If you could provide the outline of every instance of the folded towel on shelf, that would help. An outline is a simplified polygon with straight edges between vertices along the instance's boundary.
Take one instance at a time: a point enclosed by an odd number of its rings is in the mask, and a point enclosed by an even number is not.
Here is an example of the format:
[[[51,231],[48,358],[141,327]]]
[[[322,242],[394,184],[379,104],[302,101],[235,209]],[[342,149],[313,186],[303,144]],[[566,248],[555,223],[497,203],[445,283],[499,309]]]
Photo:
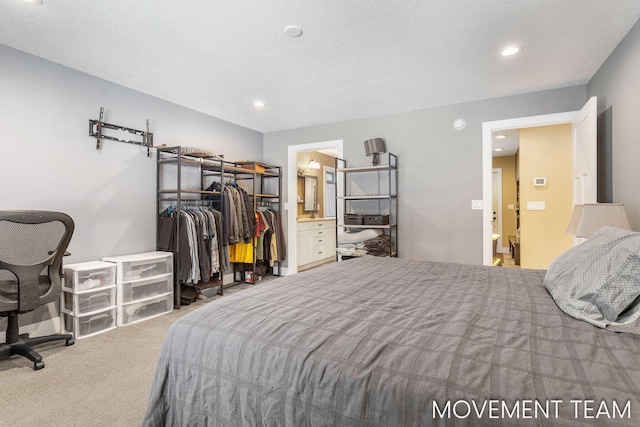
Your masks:
[[[379,256],[389,256],[391,253],[391,240],[389,235],[383,234],[375,238],[364,241],[364,245],[370,255]]]
[[[338,255],[349,256],[362,256],[367,254],[367,250],[364,245],[365,244],[361,242],[354,244],[339,244],[336,250]]]

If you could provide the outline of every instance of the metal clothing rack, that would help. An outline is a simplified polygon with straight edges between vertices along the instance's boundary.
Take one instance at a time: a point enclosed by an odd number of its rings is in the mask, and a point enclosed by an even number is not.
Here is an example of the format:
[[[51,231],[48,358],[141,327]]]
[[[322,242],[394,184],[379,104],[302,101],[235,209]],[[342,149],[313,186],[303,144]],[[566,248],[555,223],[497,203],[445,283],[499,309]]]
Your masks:
[[[237,162],[234,172],[236,181],[249,181],[248,190],[251,201],[255,210],[268,207],[278,214],[280,221],[282,221],[282,212],[281,193],[282,195],[281,167],[269,165],[259,162],[247,161]],[[282,275],[282,261],[275,261],[270,274],[278,276]],[[251,269],[255,274],[257,262],[256,257],[256,247],[254,243],[253,258]],[[255,284],[255,275],[251,280],[247,280],[244,265],[240,272],[244,277],[244,281]],[[234,280],[235,276],[236,271],[234,271]]]
[[[208,191],[201,188],[200,190],[183,188],[182,179],[182,170],[184,166],[198,167],[202,173],[202,168],[203,164],[219,164],[220,160],[214,160],[198,157],[182,155],[182,146],[161,146],[155,147],[157,152],[157,168],[156,172],[157,186],[157,202],[156,211],[158,216],[167,204],[174,205],[177,211],[182,210],[185,205],[201,205],[214,206],[217,200],[205,199],[201,197],[209,196],[219,196],[221,192],[215,191]],[[175,187],[166,188],[162,186],[163,166],[171,164],[175,165],[177,170],[175,183]],[[181,305],[181,283],[175,274],[174,276],[175,280],[174,285],[174,306],[179,309]],[[219,276],[218,293],[222,295],[223,291],[223,272],[221,271]],[[176,235],[180,235],[180,221],[176,221]],[[178,259],[179,247],[175,246],[174,259]],[[159,234],[159,219],[157,222],[157,233]],[[222,210],[222,206],[217,209]],[[200,197],[196,199],[192,197]]]
[[[187,153],[183,154],[183,147],[177,146],[157,146],[157,184],[157,210],[158,214],[164,210],[168,203],[173,203],[178,210],[187,205],[207,204],[224,213],[224,199],[221,191],[213,190],[208,190],[212,182],[219,182],[222,192],[224,185],[233,183],[239,186],[239,182],[245,182],[245,189],[249,194],[253,208],[268,207],[278,213],[280,220],[282,216],[281,191],[281,168],[277,166],[270,166],[257,162],[232,162],[219,155],[203,157]],[[189,188],[183,188],[182,175],[183,167],[196,167],[200,173],[200,184],[199,189]],[[176,179],[166,183],[162,183],[163,171],[163,166],[169,164],[176,165]],[[240,281],[247,281],[246,272],[243,265],[241,271],[237,271],[235,262],[233,266],[233,282]],[[176,307],[180,308],[180,284],[176,282],[174,287],[175,303]],[[224,274],[220,274],[218,293],[222,295],[224,286]],[[277,261],[277,275],[281,275],[281,262]],[[256,264],[254,248],[253,272]],[[236,272],[242,274],[239,281]],[[178,234],[180,225],[178,220],[177,229]],[[170,188],[162,185],[169,184]],[[249,281],[254,284],[254,279]],[[270,192],[264,192],[268,188]]]
[[[143,146],[147,147],[147,156],[151,157],[150,149],[153,145],[153,134],[149,130],[149,119],[146,120],[146,131],[138,130],[118,125],[114,125],[103,121],[104,113],[104,107],[101,107],[99,118],[98,120],[89,120],[89,136],[97,138],[96,149],[100,149],[102,140],[104,139]],[[107,129],[126,132],[137,135],[142,137],[142,141],[126,140],[103,134],[103,129]]]

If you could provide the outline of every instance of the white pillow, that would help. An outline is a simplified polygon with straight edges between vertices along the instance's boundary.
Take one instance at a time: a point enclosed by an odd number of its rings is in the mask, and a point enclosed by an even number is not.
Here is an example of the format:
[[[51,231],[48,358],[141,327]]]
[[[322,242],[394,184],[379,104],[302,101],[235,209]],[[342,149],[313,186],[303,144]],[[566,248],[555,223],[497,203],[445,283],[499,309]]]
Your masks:
[[[558,257],[550,266],[545,276],[544,285],[560,308],[569,315],[603,328],[617,321],[623,312],[631,310],[640,301],[640,234],[612,227],[604,227],[585,242],[572,248]]]
[[[358,231],[343,232],[339,233],[337,238],[339,244],[353,244],[363,242],[367,240],[373,239],[384,233],[381,229],[362,229]]]

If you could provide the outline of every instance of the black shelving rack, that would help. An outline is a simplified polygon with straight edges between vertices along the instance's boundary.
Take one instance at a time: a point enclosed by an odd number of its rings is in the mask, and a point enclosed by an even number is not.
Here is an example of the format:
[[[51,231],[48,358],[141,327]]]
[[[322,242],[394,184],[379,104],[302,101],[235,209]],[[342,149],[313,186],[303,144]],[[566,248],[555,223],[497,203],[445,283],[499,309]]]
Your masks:
[[[267,165],[261,162],[246,161],[238,162],[228,161],[222,156],[199,156],[179,154],[183,152],[181,146],[162,146],[157,148],[157,203],[156,210],[158,215],[170,204],[179,212],[186,205],[210,205],[220,212],[224,211],[224,199],[220,190],[208,190],[212,182],[217,180],[221,186],[228,182],[246,183],[242,187],[248,192],[254,209],[266,205],[278,213],[279,218],[282,218],[282,204],[281,199],[282,187],[280,166]],[[185,189],[182,174],[187,168],[196,169],[200,179],[199,188],[193,188],[193,184]],[[232,283],[241,282],[255,283],[255,278],[247,280],[246,275],[247,269],[234,263]],[[222,295],[224,291],[224,271],[220,271],[217,277],[204,286],[209,287],[217,287],[217,293]],[[174,290],[175,307],[180,308],[181,286],[175,274]],[[166,165],[175,165],[175,181],[166,178],[164,169]],[[275,261],[272,274],[280,276],[282,270],[280,261]],[[255,244],[251,270],[255,272],[256,260]],[[175,263],[179,262],[179,248],[175,247],[174,254]],[[180,231],[180,221],[176,222],[176,236]],[[160,231],[159,219],[157,225],[158,236]],[[176,270],[180,267],[176,263]]]
[[[201,175],[204,168],[215,165],[219,166],[225,162],[219,158],[200,157],[178,154],[182,152],[182,146],[162,146],[156,147],[157,153],[156,185],[157,191],[157,204],[156,208],[157,218],[157,242],[160,234],[160,213],[169,206],[173,206],[179,212],[185,206],[195,206],[212,203],[220,197],[220,192],[206,190],[201,185],[199,189],[191,188],[184,188],[182,175],[186,168],[198,170],[197,174]],[[179,252],[180,248],[177,244],[174,250],[174,308],[181,308],[181,284],[176,273],[179,269],[181,260]],[[217,293],[222,294],[224,282],[223,272],[220,272],[216,278],[212,278],[205,286],[209,288],[217,288]],[[175,165],[175,181],[168,179],[165,175],[165,167],[169,165]],[[180,223],[179,218],[176,222],[176,236],[180,236]]]
[[[282,207],[281,196],[282,192],[281,167],[266,164],[262,162],[252,161],[240,161],[228,166],[226,170],[227,176],[231,178],[246,190],[248,193],[254,209],[259,209],[262,207],[267,207],[277,212],[280,219],[282,219]],[[234,281],[241,281],[251,283],[255,283],[255,275],[251,278],[247,278],[247,270],[244,265],[234,264]],[[275,261],[271,274],[281,276],[281,261]],[[252,264],[250,268],[252,272],[256,272],[256,247],[254,242],[253,259]]]
[[[343,195],[336,198],[336,212],[338,212],[338,221],[336,229],[337,235],[342,231],[366,228],[382,230],[384,234],[389,235],[391,248],[388,256],[398,257],[398,184],[397,180],[398,158],[394,153],[387,153],[380,157],[382,164],[363,166],[350,166],[345,159],[336,158],[336,166],[337,181],[342,182],[343,190]],[[388,224],[361,224],[345,223],[345,214],[368,215],[389,215]],[[358,177],[366,177],[371,185],[371,181],[376,183],[375,190],[366,185],[358,186],[356,182]],[[336,255],[336,259],[340,260],[340,256]],[[341,204],[342,210],[338,209]]]

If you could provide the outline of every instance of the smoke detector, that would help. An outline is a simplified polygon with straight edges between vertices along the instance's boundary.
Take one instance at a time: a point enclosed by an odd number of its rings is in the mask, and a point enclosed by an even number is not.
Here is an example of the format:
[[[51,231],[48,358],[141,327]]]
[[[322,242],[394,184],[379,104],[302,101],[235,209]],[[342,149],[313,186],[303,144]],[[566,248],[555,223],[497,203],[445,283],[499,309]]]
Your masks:
[[[299,26],[291,25],[286,27],[285,26],[284,32],[287,36],[292,37],[298,37],[302,35],[302,30]]]

